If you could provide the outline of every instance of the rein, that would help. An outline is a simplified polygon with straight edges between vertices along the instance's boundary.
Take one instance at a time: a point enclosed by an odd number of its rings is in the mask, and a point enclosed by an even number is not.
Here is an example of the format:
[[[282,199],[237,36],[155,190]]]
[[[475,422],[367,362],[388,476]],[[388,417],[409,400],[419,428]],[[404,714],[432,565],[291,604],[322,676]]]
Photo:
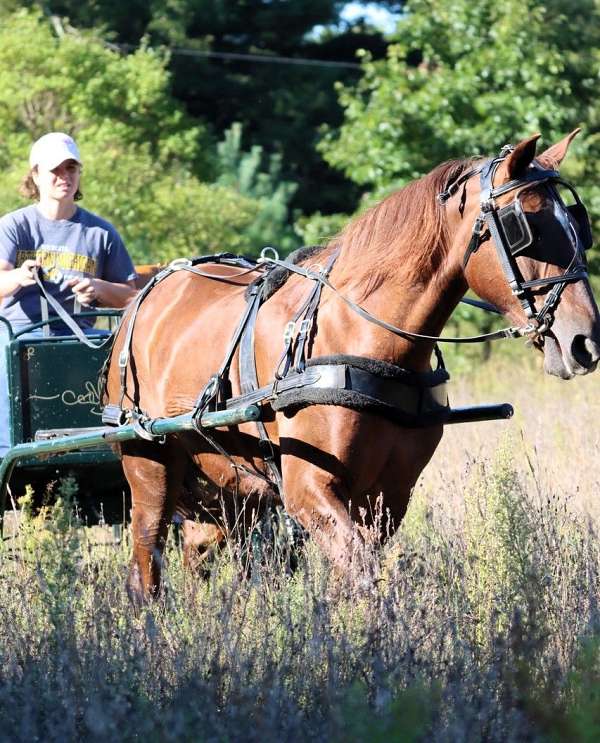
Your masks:
[[[525,335],[522,328],[512,326],[492,332],[475,336],[457,337],[433,336],[411,332],[389,323],[377,317],[339,291],[322,272],[316,272],[279,259],[267,257],[262,257],[260,261],[276,266],[282,267],[289,271],[321,284],[329,289],[351,309],[364,319],[400,337],[410,340],[432,341],[438,343],[466,344],[506,338],[515,338]],[[493,310],[487,303],[481,308]],[[469,305],[476,300],[469,300]],[[482,307],[477,302],[475,306]]]
[[[101,341],[95,342],[89,339],[79,325],[73,318],[51,294],[47,290],[44,284],[42,271],[41,268],[33,272],[33,276],[36,284],[40,292],[40,301],[42,305],[42,315],[46,323],[48,319],[47,307],[50,306],[63,323],[67,326],[80,342],[92,349],[100,349],[109,343],[111,336]]]

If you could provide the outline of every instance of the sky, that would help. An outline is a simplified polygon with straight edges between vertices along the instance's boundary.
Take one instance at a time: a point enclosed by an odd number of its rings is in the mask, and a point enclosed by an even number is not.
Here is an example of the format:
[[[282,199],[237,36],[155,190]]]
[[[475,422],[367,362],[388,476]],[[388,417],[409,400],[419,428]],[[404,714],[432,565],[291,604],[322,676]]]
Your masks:
[[[349,2],[342,12],[342,18],[347,21],[352,21],[358,17],[363,16],[371,23],[385,32],[390,32],[394,30],[398,16],[391,13],[376,2],[364,4]]]

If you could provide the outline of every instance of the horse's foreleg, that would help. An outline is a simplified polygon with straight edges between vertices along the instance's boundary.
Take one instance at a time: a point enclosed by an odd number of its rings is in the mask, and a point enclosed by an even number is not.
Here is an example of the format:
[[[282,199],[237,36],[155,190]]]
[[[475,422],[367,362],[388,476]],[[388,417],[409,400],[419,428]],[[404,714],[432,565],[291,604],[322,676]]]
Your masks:
[[[364,547],[364,542],[358,528],[351,518],[347,509],[348,493],[341,479],[311,464],[284,453],[284,445],[282,445],[282,470],[284,485],[284,504],[287,512],[301,524],[317,542],[322,550],[340,572],[346,573],[351,571],[352,567],[362,562]]]
[[[162,556],[169,526],[181,488],[186,463],[184,454],[169,442],[163,444],[135,441],[123,445],[122,454],[123,468],[132,492],[132,518],[133,552],[127,584],[129,596],[135,605],[140,605],[158,594],[160,586]]]

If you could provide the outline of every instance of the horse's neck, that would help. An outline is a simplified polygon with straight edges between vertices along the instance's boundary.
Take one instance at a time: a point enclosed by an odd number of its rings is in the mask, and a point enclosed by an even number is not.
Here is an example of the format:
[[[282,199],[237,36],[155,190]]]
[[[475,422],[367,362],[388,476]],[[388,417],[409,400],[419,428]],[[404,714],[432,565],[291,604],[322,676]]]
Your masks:
[[[374,268],[365,267],[364,275],[350,275],[340,260],[339,270],[332,275],[332,282],[376,317],[400,328],[415,333],[436,336],[440,334],[466,288],[463,280],[448,260],[442,261],[441,265],[429,275],[421,273],[417,279],[413,278],[415,272],[405,259],[389,256]],[[347,337],[348,353],[379,358],[416,370],[428,369],[434,343],[425,341],[408,341],[361,318],[347,307],[343,309],[345,320],[341,317],[339,304],[335,303],[331,307],[334,326],[340,327],[344,322],[355,331]],[[373,276],[373,269],[377,272],[378,276]],[[369,283],[374,287],[368,291]]]

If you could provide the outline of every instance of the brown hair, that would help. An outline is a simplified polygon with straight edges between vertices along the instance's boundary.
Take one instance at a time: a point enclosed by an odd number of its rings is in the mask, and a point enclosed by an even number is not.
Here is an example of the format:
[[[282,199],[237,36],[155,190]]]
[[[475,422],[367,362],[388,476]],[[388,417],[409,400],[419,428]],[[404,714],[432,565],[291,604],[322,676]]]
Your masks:
[[[22,180],[19,189],[19,193],[26,198],[37,201],[40,197],[39,190],[34,180],[33,175],[36,169],[35,167],[29,170]],[[79,187],[74,196],[75,201],[81,200],[84,197]]]

